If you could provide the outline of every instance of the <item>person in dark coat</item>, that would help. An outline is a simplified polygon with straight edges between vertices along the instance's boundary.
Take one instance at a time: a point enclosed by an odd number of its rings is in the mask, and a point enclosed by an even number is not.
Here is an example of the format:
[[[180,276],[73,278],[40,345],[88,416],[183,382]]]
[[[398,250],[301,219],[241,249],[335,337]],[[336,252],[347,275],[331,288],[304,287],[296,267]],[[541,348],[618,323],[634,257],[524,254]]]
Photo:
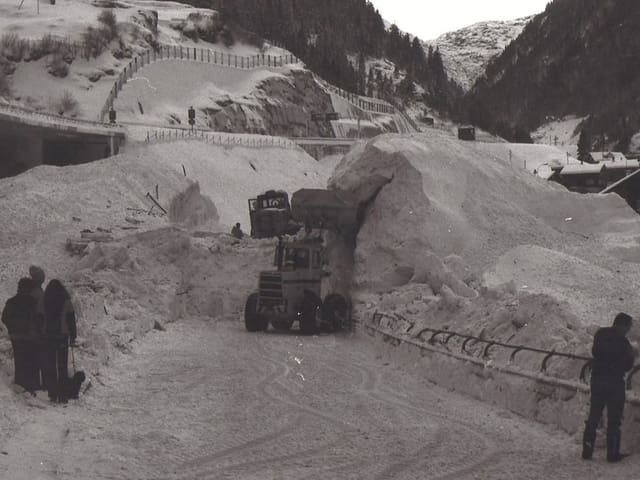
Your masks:
[[[68,356],[69,342],[74,345],[76,337],[76,320],[74,310],[69,293],[59,280],[54,279],[50,281],[44,292],[44,308],[45,320],[44,324],[45,354],[46,362],[44,366],[45,381],[50,399],[55,402],[66,402],[63,385],[68,383]]]
[[[605,406],[607,410],[607,430],[606,434],[607,462],[618,462],[625,456],[620,453],[621,432],[620,428],[625,401],[625,375],[633,366],[635,353],[626,337],[632,325],[632,317],[624,313],[620,313],[614,318],[613,326],[599,329],[595,335],[592,351],[593,359],[591,381],[591,393],[590,410],[583,438],[582,459],[591,459],[595,443],[596,431]]]
[[[44,310],[43,295],[44,297],[43,285],[45,278],[45,272],[39,267],[33,265],[29,267],[29,273],[34,284],[32,295],[36,301],[39,326],[39,331],[42,331],[42,326],[44,323]],[[37,377],[37,390],[47,389],[44,385],[44,375],[42,372],[42,366],[45,360],[41,338],[40,340],[39,338],[36,346],[38,351],[38,363],[36,375]]]
[[[2,322],[7,328],[11,340],[14,357],[14,382],[33,394],[39,383],[38,372],[38,350],[36,342],[40,332],[37,314],[37,301],[32,297],[33,281],[29,278],[21,278],[18,284],[18,293],[7,301],[2,313]]]
[[[236,237],[234,238],[242,239],[244,235],[243,231],[241,229],[241,225],[240,223],[236,223],[234,227],[232,229],[232,236]]]

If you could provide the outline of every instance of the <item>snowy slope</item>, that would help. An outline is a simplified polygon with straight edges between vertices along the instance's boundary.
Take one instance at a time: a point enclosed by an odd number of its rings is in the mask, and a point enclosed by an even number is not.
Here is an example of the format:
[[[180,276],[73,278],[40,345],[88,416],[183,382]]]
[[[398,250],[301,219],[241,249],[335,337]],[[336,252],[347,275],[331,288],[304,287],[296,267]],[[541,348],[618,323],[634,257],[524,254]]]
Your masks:
[[[466,90],[470,89],[477,78],[481,76],[489,60],[501,53],[508,44],[520,34],[524,27],[532,17],[526,17],[510,21],[496,21],[482,22],[451,32],[446,33],[435,39],[424,43],[427,50],[429,46],[438,47],[442,55],[445,68],[449,77],[454,80]]]
[[[123,70],[134,55],[147,49],[156,42],[161,44],[206,47],[226,54],[247,56],[260,54],[283,55],[283,50],[266,43],[263,49],[237,41],[233,46],[227,47],[221,42],[210,44],[203,41],[195,42],[183,34],[177,26],[196,15],[211,16],[217,12],[207,9],[197,9],[187,5],[174,2],[158,2],[142,0],[127,0],[103,3],[86,0],[58,0],[54,6],[47,2],[40,2],[40,13],[36,12],[36,2],[26,1],[19,10],[19,3],[11,0],[0,0],[0,38],[9,34],[17,36],[19,41],[31,41],[31,48],[46,35],[52,35],[54,39],[73,42],[80,48],[71,56],[67,55],[68,74],[55,76],[49,72],[49,66],[63,49],[33,61],[28,52],[21,61],[5,57],[7,53],[0,47],[0,62],[9,73],[8,77],[14,99],[31,108],[56,113],[56,105],[66,90],[78,103],[78,108],[64,114],[95,120],[119,72]],[[83,37],[89,27],[99,28],[98,15],[110,6],[117,20],[118,38],[112,41],[102,53],[95,58],[84,59],[82,53]]]

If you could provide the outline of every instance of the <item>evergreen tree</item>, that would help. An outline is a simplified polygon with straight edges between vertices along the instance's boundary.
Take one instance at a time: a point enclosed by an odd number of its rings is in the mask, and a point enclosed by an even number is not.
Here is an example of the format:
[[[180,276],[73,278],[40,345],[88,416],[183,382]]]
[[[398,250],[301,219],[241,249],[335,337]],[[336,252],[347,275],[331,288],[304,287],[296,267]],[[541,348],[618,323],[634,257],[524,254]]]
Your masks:
[[[589,132],[586,128],[582,128],[579,138],[578,145],[578,152],[577,154],[580,161],[586,162],[590,161],[591,144],[591,140]]]

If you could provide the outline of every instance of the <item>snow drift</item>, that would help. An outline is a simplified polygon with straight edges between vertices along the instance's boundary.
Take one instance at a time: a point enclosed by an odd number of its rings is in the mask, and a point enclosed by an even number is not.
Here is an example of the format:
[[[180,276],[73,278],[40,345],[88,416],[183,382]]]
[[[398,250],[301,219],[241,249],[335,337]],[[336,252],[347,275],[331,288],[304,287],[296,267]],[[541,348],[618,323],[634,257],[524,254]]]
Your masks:
[[[518,148],[509,155],[510,145],[461,142],[435,130],[425,135],[379,137],[351,152],[336,169],[329,185],[352,192],[368,207],[355,247],[354,287],[359,290],[364,314],[368,307],[407,313],[427,325],[446,325],[504,339],[511,337],[540,345],[566,346],[576,341],[578,328],[609,323],[618,310],[638,311],[640,303],[633,294],[640,286],[640,277],[635,270],[640,258],[640,222],[634,212],[617,196],[580,195],[568,192],[561,186],[541,180],[515,165],[536,161],[546,147]],[[551,323],[561,331],[552,335]]]

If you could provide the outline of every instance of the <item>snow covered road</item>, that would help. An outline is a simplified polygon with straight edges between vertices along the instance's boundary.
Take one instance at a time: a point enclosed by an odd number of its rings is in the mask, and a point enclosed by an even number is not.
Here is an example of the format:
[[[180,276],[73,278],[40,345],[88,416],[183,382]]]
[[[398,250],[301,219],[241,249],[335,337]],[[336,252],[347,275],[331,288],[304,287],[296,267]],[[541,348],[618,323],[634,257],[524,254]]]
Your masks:
[[[93,387],[83,399],[61,406],[44,405],[4,442],[0,459],[0,478],[7,479],[268,479],[444,479],[632,478],[639,465],[634,457],[620,465],[606,465],[599,450],[593,463],[579,460],[578,446],[572,439],[502,411],[424,382],[386,362],[370,339],[357,335],[302,337],[295,334],[248,334],[240,322],[205,323],[193,321],[172,325],[167,332],[156,332],[137,344],[132,355],[120,356],[101,384]]]

